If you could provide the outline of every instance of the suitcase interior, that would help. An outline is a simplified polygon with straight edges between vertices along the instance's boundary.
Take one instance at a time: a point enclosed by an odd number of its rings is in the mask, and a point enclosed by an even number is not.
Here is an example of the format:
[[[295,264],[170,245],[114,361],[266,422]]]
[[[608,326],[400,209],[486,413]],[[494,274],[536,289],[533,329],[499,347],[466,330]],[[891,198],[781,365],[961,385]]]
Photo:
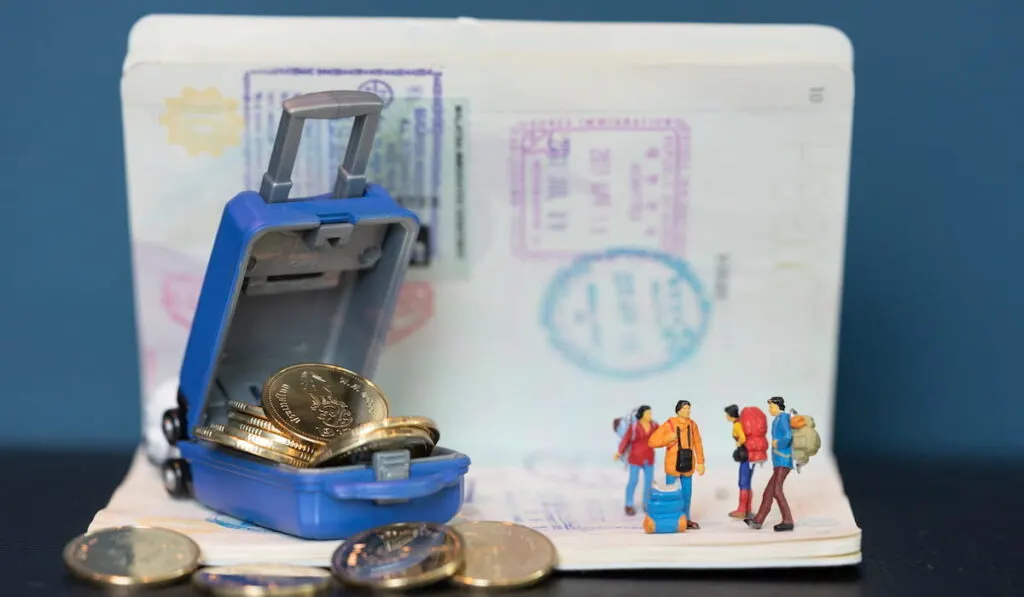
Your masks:
[[[226,424],[229,399],[260,406],[263,382],[282,367],[303,362],[321,362],[337,365],[369,377],[373,374],[380,349],[381,308],[390,290],[401,286],[393,283],[396,275],[404,278],[405,269],[398,260],[408,257],[409,235],[415,235],[416,223],[396,221],[321,226],[318,230],[272,229],[255,236],[245,256],[246,272],[231,301],[221,347],[199,420],[201,425]]]

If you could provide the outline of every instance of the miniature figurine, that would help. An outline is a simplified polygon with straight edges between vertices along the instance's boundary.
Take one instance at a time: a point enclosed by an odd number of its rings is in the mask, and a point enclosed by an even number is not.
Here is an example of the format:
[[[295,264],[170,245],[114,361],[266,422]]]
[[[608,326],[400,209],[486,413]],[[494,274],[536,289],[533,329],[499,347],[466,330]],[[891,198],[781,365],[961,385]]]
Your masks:
[[[739,463],[739,500],[737,509],[729,513],[730,517],[741,519],[751,518],[752,512],[752,477],[755,464],[762,464],[767,458],[767,420],[763,411],[756,407],[745,407],[741,412],[738,406],[734,404],[725,408],[726,419],[732,423],[732,435],[737,445],[733,455],[734,460]]]
[[[702,441],[697,424],[690,418],[691,404],[686,400],[679,400],[676,405],[676,416],[669,419],[652,434],[648,442],[651,448],[667,448],[665,459],[665,471],[670,485],[679,479],[683,513],[687,520],[686,529],[700,529],[699,524],[690,518],[690,511],[692,492],[692,474],[703,475],[705,471],[705,462]]]
[[[650,406],[642,405],[635,410],[629,420],[625,421],[628,427],[623,434],[615,456],[615,460],[625,459],[628,465],[629,473],[629,478],[626,489],[625,508],[625,513],[630,516],[635,515],[634,497],[637,483],[642,469],[643,475],[643,508],[646,513],[649,507],[653,482],[654,450],[647,444],[651,435],[658,427],[658,423],[653,420]]]
[[[746,524],[753,529],[760,529],[771,509],[773,501],[777,502],[782,515],[782,522],[773,526],[776,532],[793,530],[794,524],[791,512],[785,496],[783,487],[786,478],[793,467],[793,455],[792,447],[793,433],[791,428],[790,415],[785,412],[785,403],[783,398],[778,396],[768,399],[768,412],[774,419],[772,425],[772,455],[773,471],[772,476],[765,488],[759,508],[755,517],[745,519]]]

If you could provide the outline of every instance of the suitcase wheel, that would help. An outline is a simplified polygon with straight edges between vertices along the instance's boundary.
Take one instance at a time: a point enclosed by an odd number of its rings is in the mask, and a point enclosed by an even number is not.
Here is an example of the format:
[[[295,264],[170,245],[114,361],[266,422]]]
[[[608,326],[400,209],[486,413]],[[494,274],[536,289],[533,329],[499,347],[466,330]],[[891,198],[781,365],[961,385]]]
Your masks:
[[[184,433],[185,425],[179,409],[173,408],[164,412],[161,423],[163,434],[171,446],[176,445],[180,440],[184,439]]]
[[[191,480],[188,463],[182,459],[167,459],[162,466],[162,475],[165,488],[170,495],[174,497],[188,497],[190,493]]]
[[[688,518],[684,515],[679,518],[677,526],[677,532],[681,533],[686,531],[688,527]]]

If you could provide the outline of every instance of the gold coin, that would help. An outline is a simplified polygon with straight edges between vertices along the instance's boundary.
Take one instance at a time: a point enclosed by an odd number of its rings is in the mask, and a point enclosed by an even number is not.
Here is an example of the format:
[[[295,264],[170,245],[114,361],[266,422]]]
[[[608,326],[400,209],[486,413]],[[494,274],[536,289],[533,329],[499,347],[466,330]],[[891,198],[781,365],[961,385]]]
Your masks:
[[[289,437],[289,435],[274,425],[268,420],[256,417],[237,411],[232,411],[228,413],[228,423],[235,422],[244,424],[258,428],[283,437]],[[296,438],[295,441],[303,441]]]
[[[435,583],[450,577],[461,564],[463,549],[459,535],[446,526],[433,523],[397,523],[368,530],[350,537],[332,555],[332,572],[341,580],[352,585],[375,589],[411,589]]]
[[[201,550],[188,536],[166,529],[138,526],[123,526],[102,529],[81,535],[68,543],[63,552],[63,557],[66,564],[75,575],[102,585],[130,586],[167,584],[190,574],[197,568]]]
[[[192,578],[195,587],[219,596],[242,597],[270,596],[283,597],[306,597],[315,595],[330,586],[332,577],[329,572],[321,568],[270,563],[260,564],[230,565],[204,568],[195,572]]]
[[[349,370],[329,364],[306,363],[289,366],[277,372],[265,382],[262,393],[262,407],[271,423],[285,433],[322,446],[342,432],[362,423],[387,418],[389,409],[387,398],[372,382]]]
[[[225,427],[228,433],[241,437],[238,433],[243,433],[260,437],[263,440],[271,442],[271,449],[286,448],[285,453],[291,453],[287,450],[293,450],[298,451],[306,456],[310,456],[316,451],[315,447],[307,443],[294,439],[254,426],[233,419],[229,419],[228,423]],[[264,441],[253,441],[260,445],[265,445]]]
[[[283,454],[235,437],[226,433],[206,427],[195,427],[194,434],[199,438],[278,463],[300,468],[306,468],[310,466],[308,461]]]
[[[231,400],[228,403],[229,408],[236,412],[243,413],[263,420],[267,419],[265,412],[261,407],[249,404],[244,402]]]
[[[292,448],[284,444],[276,442],[261,435],[244,430],[237,424],[230,424],[226,426],[220,425],[212,424],[207,427],[217,431],[270,450],[308,462],[312,457],[312,452]]]
[[[431,439],[435,445],[439,442],[440,436],[440,432],[437,423],[431,419],[426,417],[410,416],[394,416],[375,421],[364,423],[353,428],[350,432],[356,432],[360,429],[362,433],[367,433],[371,430],[405,427],[414,427],[426,430],[430,435]]]
[[[421,427],[364,428],[360,426],[339,436],[315,453],[311,461],[312,466],[354,464],[370,461],[374,452],[407,449],[412,459],[429,456],[435,446],[431,434]]]
[[[467,522],[456,524],[453,528],[462,538],[465,555],[462,567],[451,579],[456,584],[477,587],[508,588],[520,588],[535,584],[549,575],[557,563],[557,552],[550,540],[542,534],[532,529],[510,522]]]

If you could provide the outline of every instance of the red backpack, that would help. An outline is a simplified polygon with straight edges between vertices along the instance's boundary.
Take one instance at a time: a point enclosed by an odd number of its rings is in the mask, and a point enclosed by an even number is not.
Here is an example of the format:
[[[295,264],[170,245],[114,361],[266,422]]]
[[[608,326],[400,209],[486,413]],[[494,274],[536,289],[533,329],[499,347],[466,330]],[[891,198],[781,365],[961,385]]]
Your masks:
[[[765,413],[756,407],[746,407],[741,410],[739,420],[746,438],[745,446],[747,449],[749,462],[759,462],[767,459],[767,452],[769,444],[767,438],[767,419]]]

